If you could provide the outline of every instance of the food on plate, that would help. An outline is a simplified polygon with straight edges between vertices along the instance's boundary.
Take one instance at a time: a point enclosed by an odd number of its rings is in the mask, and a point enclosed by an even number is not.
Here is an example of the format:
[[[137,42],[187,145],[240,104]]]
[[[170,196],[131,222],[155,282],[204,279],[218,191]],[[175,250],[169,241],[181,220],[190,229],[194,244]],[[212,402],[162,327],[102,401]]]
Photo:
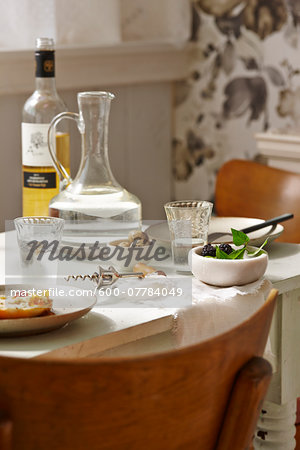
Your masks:
[[[216,257],[216,246],[214,246],[211,244],[206,244],[202,249],[201,256],[207,256]],[[218,246],[219,249],[229,255],[233,252],[233,249],[230,244],[223,243]]]
[[[149,245],[150,241],[148,235],[140,230],[136,230],[131,232],[130,232],[128,236],[128,240],[130,243],[131,244],[135,242],[137,246],[138,245],[140,246],[143,245]]]
[[[0,295],[0,319],[9,319],[26,318],[30,318],[52,313],[52,302],[47,291],[43,291],[45,295],[29,295],[16,295],[12,296]]]
[[[127,239],[121,239],[110,242],[109,245],[124,247],[138,247],[149,246],[151,243],[151,241],[146,233],[141,231],[142,230],[135,230],[131,232],[130,232]]]
[[[231,253],[232,253],[233,249],[230,244],[224,243],[223,243],[219,245],[219,249],[223,251],[228,255]]]
[[[138,273],[136,272],[140,272],[144,274],[144,276],[145,276],[151,273],[154,273],[156,269],[143,263],[137,263],[133,268],[133,272]]]
[[[164,272],[160,270],[159,271],[154,268],[143,263],[137,263],[133,268],[133,272],[138,273],[136,272],[140,272],[144,274],[144,276],[148,276],[152,274],[160,275],[162,276],[166,276],[165,272]]]
[[[232,228],[231,230],[234,248],[230,245],[226,243],[223,243],[219,245],[213,245],[209,243],[203,246],[201,251],[200,256],[213,258],[220,259],[230,259],[228,260],[243,259],[249,257],[254,257],[258,256],[262,254],[262,249],[267,242],[267,238],[260,248],[254,250],[250,249],[248,245],[249,241],[249,237],[241,231],[236,230]]]
[[[201,252],[201,256],[206,256],[215,257],[216,255],[216,247],[210,244],[210,243],[205,245],[204,245]]]

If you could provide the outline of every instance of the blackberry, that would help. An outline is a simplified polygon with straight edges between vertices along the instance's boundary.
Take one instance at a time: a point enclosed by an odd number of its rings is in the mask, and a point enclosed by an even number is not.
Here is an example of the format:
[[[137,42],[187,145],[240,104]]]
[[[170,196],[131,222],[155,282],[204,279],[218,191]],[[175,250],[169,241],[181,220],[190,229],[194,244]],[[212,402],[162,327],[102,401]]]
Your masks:
[[[228,254],[232,253],[233,249],[232,248],[229,244],[223,243],[219,245],[220,250],[221,250],[227,254],[230,255]]]
[[[201,256],[208,256],[215,257],[216,255],[216,248],[210,244],[206,244],[202,249],[201,254]]]

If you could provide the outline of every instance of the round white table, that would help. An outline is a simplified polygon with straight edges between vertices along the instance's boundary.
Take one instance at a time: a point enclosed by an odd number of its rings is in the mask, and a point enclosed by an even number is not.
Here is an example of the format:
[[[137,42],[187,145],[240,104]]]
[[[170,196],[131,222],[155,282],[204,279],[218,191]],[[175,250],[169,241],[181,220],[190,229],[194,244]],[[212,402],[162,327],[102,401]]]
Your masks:
[[[276,358],[273,377],[259,421],[254,443],[256,449],[290,450],[295,448],[295,426],[296,400],[300,394],[300,248],[298,244],[273,243],[268,249],[269,255],[269,263],[266,276],[279,291],[279,295],[270,333],[271,346]],[[71,352],[79,357],[98,354],[117,354],[168,349],[174,344],[168,332],[172,329],[173,312],[177,309],[163,308],[97,308],[81,319],[76,321],[61,329],[40,335],[17,338],[0,338],[0,355],[24,357],[65,357]],[[0,283],[5,284],[5,233],[0,233]]]

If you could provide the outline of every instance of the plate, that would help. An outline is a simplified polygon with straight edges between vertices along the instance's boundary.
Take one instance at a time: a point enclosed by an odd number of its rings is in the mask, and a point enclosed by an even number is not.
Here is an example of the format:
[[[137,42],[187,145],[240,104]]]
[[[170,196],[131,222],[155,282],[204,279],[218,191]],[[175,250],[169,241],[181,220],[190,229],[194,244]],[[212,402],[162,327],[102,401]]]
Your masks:
[[[209,233],[220,232],[231,233],[231,228],[239,230],[265,221],[261,219],[238,217],[212,217],[210,222]],[[249,245],[258,246],[262,245],[267,237],[269,243],[280,236],[284,229],[284,227],[280,224],[267,227],[247,234],[250,238]],[[150,238],[155,240],[162,245],[166,247],[170,247],[170,238],[168,226],[166,221],[164,221],[150,226],[146,231]],[[214,241],[214,243],[225,242],[222,239]],[[231,243],[231,239],[225,241]]]
[[[7,337],[24,336],[43,333],[60,328],[74,320],[80,318],[91,310],[95,304],[97,300],[95,295],[79,295],[80,289],[72,288],[64,286],[58,286],[54,288],[50,288],[50,297],[53,301],[53,310],[55,314],[31,318],[5,319],[0,320],[0,337]],[[4,295],[12,290],[28,290],[33,288],[26,285],[0,285],[0,294]],[[36,289],[41,289],[37,287]]]
[[[157,243],[166,247],[170,247],[170,238],[169,229],[166,221],[162,222],[150,225],[145,231],[148,235],[150,239],[153,239],[157,241]]]
[[[84,237],[82,236],[78,236],[74,235],[76,236],[69,236],[63,237],[63,238],[60,243],[60,247],[65,246],[70,246],[74,248],[79,247],[84,243],[87,249],[90,245],[92,245],[96,243],[94,242],[98,242],[99,248],[103,246],[107,245],[108,241],[106,242],[105,242],[103,237],[89,236]],[[112,236],[110,240],[114,240],[116,239]]]

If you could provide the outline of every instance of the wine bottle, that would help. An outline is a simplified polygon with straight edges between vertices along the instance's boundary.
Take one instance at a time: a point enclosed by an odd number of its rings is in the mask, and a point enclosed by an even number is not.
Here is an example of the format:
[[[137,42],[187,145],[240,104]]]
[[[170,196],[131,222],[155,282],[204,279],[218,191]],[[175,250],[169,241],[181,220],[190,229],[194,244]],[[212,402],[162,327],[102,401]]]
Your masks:
[[[58,114],[67,110],[66,105],[57,93],[55,81],[55,58],[54,41],[50,38],[37,38],[36,43],[35,59],[36,65],[35,91],[24,104],[22,116],[22,163],[23,185],[22,191],[23,203],[23,216],[49,216],[49,203],[52,198],[59,193],[59,178],[53,166],[47,143],[47,133],[52,118]],[[56,131],[56,155],[69,172],[70,163],[69,148],[69,134],[67,128]]]

